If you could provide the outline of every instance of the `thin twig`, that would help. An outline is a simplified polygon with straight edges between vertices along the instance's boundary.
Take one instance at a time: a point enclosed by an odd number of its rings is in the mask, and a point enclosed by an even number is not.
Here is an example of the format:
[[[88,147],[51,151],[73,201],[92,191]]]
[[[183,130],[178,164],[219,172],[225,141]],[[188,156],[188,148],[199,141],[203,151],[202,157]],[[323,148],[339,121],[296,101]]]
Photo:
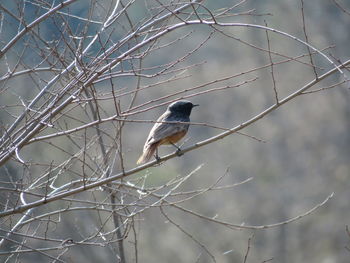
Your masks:
[[[271,50],[269,34],[267,30],[266,29],[266,34],[268,49],[268,53],[271,66],[270,68],[271,70],[271,77],[272,79],[273,89],[275,97],[276,104],[280,103],[279,102],[278,94],[277,90],[275,77],[274,70],[274,64],[272,59]],[[267,24],[265,20],[265,25],[267,28]]]
[[[174,220],[170,219],[170,217],[164,212],[164,208],[161,206],[160,205],[160,210],[163,216],[172,224],[176,227],[183,233],[196,243],[198,245],[209,255],[213,262],[217,262],[214,256],[208,249],[208,248],[199,241],[191,234],[189,233],[180,226],[182,225],[177,224]]]
[[[304,12],[304,0],[300,0],[301,2],[301,9],[302,19],[303,27],[303,31],[305,38],[306,42],[309,42],[307,33],[306,28],[305,16]],[[307,49],[309,53],[310,62],[313,67],[314,75],[317,80],[318,75],[316,69],[316,67],[314,63],[310,47],[307,46]]]
[[[243,263],[246,263],[247,261],[248,256],[251,248],[251,241],[254,237],[254,234],[252,235],[248,238],[247,247],[247,248],[244,258]]]

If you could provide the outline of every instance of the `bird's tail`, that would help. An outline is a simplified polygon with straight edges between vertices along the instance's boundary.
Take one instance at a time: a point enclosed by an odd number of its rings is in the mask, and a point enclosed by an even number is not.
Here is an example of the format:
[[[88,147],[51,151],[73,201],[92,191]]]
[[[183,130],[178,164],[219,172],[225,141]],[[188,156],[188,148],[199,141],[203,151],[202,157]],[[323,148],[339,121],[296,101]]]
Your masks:
[[[146,147],[145,148],[142,155],[140,157],[137,162],[137,164],[142,164],[146,162],[152,157],[158,146],[158,143],[154,143],[150,145],[149,145]]]

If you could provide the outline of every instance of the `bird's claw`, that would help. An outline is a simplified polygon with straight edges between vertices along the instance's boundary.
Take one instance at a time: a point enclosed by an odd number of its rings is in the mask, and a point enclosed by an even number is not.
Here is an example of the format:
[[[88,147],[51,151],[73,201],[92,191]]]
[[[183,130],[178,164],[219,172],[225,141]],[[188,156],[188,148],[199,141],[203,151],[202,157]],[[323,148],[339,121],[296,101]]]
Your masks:
[[[161,158],[157,155],[155,155],[155,158],[158,164],[159,163],[161,162]]]
[[[177,156],[179,157],[183,155],[184,154],[180,148],[178,148],[176,152]]]

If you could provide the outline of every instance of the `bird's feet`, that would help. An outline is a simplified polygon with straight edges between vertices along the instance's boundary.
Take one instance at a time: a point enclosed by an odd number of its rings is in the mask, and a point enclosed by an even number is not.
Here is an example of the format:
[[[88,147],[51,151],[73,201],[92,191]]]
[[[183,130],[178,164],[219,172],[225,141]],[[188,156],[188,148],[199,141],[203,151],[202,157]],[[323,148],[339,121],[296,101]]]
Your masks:
[[[162,158],[157,155],[153,156],[155,157],[157,163],[153,165],[156,166],[160,166],[164,163],[161,161],[161,159]]]
[[[180,148],[178,148],[176,152],[177,156],[179,157],[183,155],[184,154]]]
[[[161,162],[161,158],[157,155],[154,156],[158,164]]]
[[[181,149],[181,148],[176,145],[177,144],[171,143],[177,150],[176,153],[178,157],[179,155],[179,157],[183,155],[184,154]]]

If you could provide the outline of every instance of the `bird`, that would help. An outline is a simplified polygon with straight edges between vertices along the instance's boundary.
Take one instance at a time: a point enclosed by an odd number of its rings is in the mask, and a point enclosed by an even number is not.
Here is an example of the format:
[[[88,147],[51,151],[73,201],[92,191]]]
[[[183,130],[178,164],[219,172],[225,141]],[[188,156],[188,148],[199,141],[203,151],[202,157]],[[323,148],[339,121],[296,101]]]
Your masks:
[[[136,164],[142,164],[148,161],[153,155],[156,151],[155,159],[159,159],[157,152],[158,147],[163,144],[167,145],[173,145],[180,153],[181,149],[174,144],[182,139],[186,134],[189,128],[190,116],[193,107],[199,106],[198,104],[194,104],[187,100],[180,100],[172,103],[168,106],[166,111],[158,118],[156,122],[152,128],[144,145],[142,154],[138,160]]]

